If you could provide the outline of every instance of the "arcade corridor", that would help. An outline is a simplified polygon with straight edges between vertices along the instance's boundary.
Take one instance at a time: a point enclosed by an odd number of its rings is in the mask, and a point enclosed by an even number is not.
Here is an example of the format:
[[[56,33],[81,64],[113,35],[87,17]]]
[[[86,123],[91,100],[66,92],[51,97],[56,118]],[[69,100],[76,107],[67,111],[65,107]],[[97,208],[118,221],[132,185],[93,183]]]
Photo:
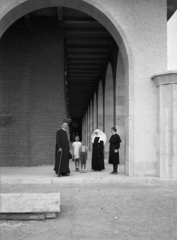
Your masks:
[[[3,0],[1,9],[0,32],[1,39],[0,44],[0,94],[1,100],[0,118],[2,143],[0,150],[2,157],[0,166],[34,166],[50,164],[54,164],[54,155],[56,131],[61,125],[64,119],[71,119],[70,130],[70,138],[72,142],[76,134],[85,139],[90,151],[92,151],[91,136],[94,129],[98,128],[106,133],[109,141],[110,135],[110,127],[115,126],[122,140],[120,151],[120,163],[125,165],[125,174],[131,176],[160,176],[160,169],[165,169],[161,160],[165,156],[158,155],[162,142],[158,142],[159,134],[163,134],[169,119],[174,119],[176,108],[169,111],[170,116],[166,116],[166,121],[157,122],[164,118],[159,111],[158,104],[166,104],[157,98],[159,87],[155,75],[167,71],[167,22],[176,11],[176,0],[161,1],[133,1],[125,0],[125,4],[118,0],[105,1],[103,5],[99,0],[92,1],[72,0],[29,0],[15,1]],[[176,140],[166,133],[166,142],[170,144],[171,138],[174,146]],[[105,148],[105,157],[108,158],[109,146],[108,140]],[[163,125],[159,133],[158,129],[158,123]],[[172,165],[166,164],[171,168],[170,175],[173,169]],[[168,163],[168,150],[165,154]],[[171,129],[173,134],[177,130]],[[172,158],[175,152],[172,150]]]
[[[53,148],[55,132],[65,118],[71,119],[70,130],[70,140],[73,141],[76,134],[85,139],[90,151],[91,147],[90,136],[94,129],[98,127],[110,135],[110,127],[116,124],[116,76],[117,66],[119,69],[119,78],[117,100],[117,104],[121,113],[119,113],[117,119],[123,139],[123,129],[124,119],[123,115],[124,101],[124,82],[122,73],[123,69],[121,54],[119,57],[119,64],[117,64],[118,58],[118,47],[113,38],[103,25],[90,16],[80,11],[68,8],[52,7],[38,10],[30,13],[22,17],[12,24],[3,36],[1,41],[3,64],[1,67],[6,82],[3,86],[4,90],[4,106],[7,112],[11,112],[13,116],[5,128],[12,129],[14,140],[7,133],[5,137],[12,147],[11,151],[6,152],[6,158],[5,165],[11,165],[15,155],[15,161],[14,165],[37,165],[43,163],[52,163]],[[41,158],[40,151],[45,152],[45,155]],[[87,126],[85,118],[86,114],[88,119]],[[124,152],[122,147],[122,162]],[[8,67],[11,71],[5,71]],[[108,151],[108,143],[105,150]],[[16,150],[12,150],[16,144]],[[29,157],[29,147],[31,153]],[[90,112],[87,111],[89,106]],[[21,148],[20,152],[16,151]],[[44,148],[47,144],[48,148]]]

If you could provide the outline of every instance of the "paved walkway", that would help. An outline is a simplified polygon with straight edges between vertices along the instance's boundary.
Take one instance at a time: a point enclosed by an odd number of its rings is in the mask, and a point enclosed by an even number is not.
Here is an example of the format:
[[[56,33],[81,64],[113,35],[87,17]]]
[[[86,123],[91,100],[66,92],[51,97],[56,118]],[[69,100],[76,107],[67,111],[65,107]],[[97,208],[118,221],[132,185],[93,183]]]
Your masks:
[[[63,183],[67,184],[82,183],[107,183],[116,182],[131,183],[154,184],[177,185],[177,180],[161,179],[154,177],[141,177],[143,178],[138,177],[134,178],[126,176],[124,172],[124,165],[119,165],[118,171],[118,175],[111,175],[110,173],[112,170],[112,165],[108,164],[108,160],[105,160],[105,170],[100,172],[96,172],[91,170],[91,157],[89,157],[87,165],[87,172],[85,173],[75,172],[74,162],[70,161],[70,169],[71,173],[69,177],[60,177],[59,179],[53,170],[53,165],[48,165],[32,167],[1,167],[0,171],[1,183],[4,184],[48,184]]]

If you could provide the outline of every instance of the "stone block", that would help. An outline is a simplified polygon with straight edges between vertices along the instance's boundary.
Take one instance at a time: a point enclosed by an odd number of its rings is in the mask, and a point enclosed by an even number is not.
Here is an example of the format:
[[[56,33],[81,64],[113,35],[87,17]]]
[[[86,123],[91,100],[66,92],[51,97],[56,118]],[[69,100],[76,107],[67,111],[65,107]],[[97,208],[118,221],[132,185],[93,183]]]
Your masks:
[[[1,205],[0,206],[0,213],[34,213],[32,212],[39,213],[56,212],[60,212],[60,193],[2,193],[4,194],[0,194]]]

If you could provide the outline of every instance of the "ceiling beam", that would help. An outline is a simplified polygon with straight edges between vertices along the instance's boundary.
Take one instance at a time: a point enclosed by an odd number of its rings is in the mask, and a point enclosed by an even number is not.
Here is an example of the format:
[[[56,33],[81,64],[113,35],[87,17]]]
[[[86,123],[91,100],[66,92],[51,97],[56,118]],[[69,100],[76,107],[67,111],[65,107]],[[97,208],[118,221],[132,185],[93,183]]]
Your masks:
[[[98,62],[93,63],[91,62],[83,63],[79,62],[81,63],[67,63],[67,69],[72,68],[83,68],[81,67],[88,68],[100,68],[105,64]]]
[[[93,68],[95,69],[89,68],[91,69],[87,68],[83,68],[77,69],[79,68],[75,69],[77,68],[69,68],[71,69],[67,69],[67,74],[81,72],[79,73],[83,72],[86,73],[86,72],[90,73],[94,72],[92,73],[100,73],[100,68]]]
[[[74,47],[72,48],[66,48],[65,51],[67,53],[71,53],[75,52],[82,53],[86,52],[84,53],[90,52],[88,53],[94,52],[92,53],[96,52],[96,53],[100,52],[104,53],[108,53],[110,52],[110,48],[100,48],[102,47],[98,48],[94,48],[96,47],[91,48],[87,47]]]
[[[99,59],[92,59],[88,58],[90,59],[84,58],[77,59],[73,58],[74,59],[70,58],[68,59],[67,60],[67,64],[79,64],[80,63],[87,64],[92,63],[90,64],[94,63],[92,64],[97,63],[98,64],[103,63],[101,64],[106,63],[106,60],[101,58]]]
[[[108,32],[94,31],[95,32],[91,31],[86,31],[86,30],[84,31],[67,31],[64,33],[65,37],[69,38],[78,37],[81,39],[81,38],[86,37],[91,37],[91,36],[96,38],[99,37],[99,38],[110,37],[110,34]]]
[[[61,22],[63,21],[63,12],[62,7],[57,7],[57,15],[58,21],[62,21]]]
[[[102,24],[94,20],[92,21],[87,21],[81,20],[79,21],[75,20],[69,21],[71,20],[66,20],[64,21],[64,25],[67,29],[67,27],[74,27],[72,26],[77,27],[94,27],[92,28],[97,27],[104,27]]]
[[[67,85],[74,82],[82,82],[80,83],[84,82],[83,83],[91,82],[92,83],[97,82],[97,78],[96,78],[92,76],[87,76],[83,78],[84,77],[74,76],[70,76],[67,80],[68,84]]]
[[[91,32],[96,33],[94,32],[99,33],[107,33],[107,30],[103,27],[87,27],[87,28],[84,26],[78,27],[80,28],[76,27],[72,26],[74,27],[68,27],[66,28],[65,26],[64,31],[68,32],[68,33],[72,32],[76,33],[75,32],[83,33],[81,32],[89,32],[93,33]]]
[[[87,52],[89,53],[81,52],[78,53],[72,52],[69,53],[67,53],[66,56],[67,58],[71,58],[75,57],[73,58],[79,58],[81,57],[84,58],[82,57],[87,58],[106,58],[109,56],[103,52]]]
[[[85,73],[74,73],[71,75],[77,77],[81,76],[79,77],[86,76],[95,76],[93,77],[97,76],[97,77],[101,74],[97,73],[89,73],[91,74]]]

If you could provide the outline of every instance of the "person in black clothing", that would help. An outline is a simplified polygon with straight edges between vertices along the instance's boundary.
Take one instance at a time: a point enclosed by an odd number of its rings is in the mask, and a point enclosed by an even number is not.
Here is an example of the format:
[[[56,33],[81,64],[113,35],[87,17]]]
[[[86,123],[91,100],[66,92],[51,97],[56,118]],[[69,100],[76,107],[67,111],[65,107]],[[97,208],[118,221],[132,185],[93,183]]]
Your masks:
[[[92,170],[96,171],[100,171],[104,169],[105,169],[104,160],[104,146],[106,142],[106,137],[105,133],[104,133],[98,129],[97,129],[93,132],[92,137],[93,148],[92,153]]]
[[[117,131],[115,127],[112,127],[111,130],[112,135],[109,141],[110,145],[109,152],[109,163],[112,164],[113,164],[113,171],[109,174],[118,174],[117,169],[118,169],[119,159],[119,151],[121,139],[119,135],[115,132]]]
[[[55,156],[55,163],[54,170],[56,174],[60,177],[61,176],[69,176],[70,171],[69,166],[69,158],[71,158],[71,155],[69,151],[70,150],[68,138],[66,130],[67,128],[67,123],[64,122],[61,127],[63,127],[57,131],[56,135],[56,139]]]

